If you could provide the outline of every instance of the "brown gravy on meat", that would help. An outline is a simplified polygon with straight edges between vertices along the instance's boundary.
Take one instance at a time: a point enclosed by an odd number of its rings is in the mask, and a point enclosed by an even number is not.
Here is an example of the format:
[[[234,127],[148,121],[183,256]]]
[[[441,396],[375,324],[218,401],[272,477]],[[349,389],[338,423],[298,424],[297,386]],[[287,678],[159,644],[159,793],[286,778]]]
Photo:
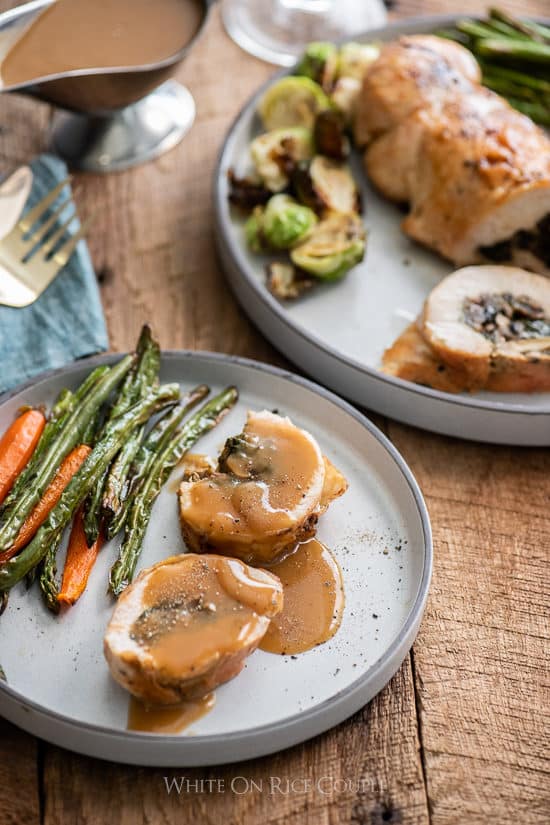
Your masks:
[[[221,540],[229,525],[236,537],[241,533],[251,534],[260,538],[288,527],[291,523],[289,513],[301,502],[304,486],[318,465],[318,456],[312,443],[304,438],[301,431],[291,426],[272,431],[270,422],[259,420],[254,424],[254,434],[248,433],[246,426],[242,436],[237,436],[233,441],[234,445],[223,461],[224,474],[218,474],[206,479],[193,490],[193,503],[200,518],[212,520],[219,529]],[[262,479],[269,478],[269,484]]]
[[[269,564],[286,550],[285,544],[291,544],[285,534],[294,527],[294,510],[301,505],[314,476],[321,471],[319,454],[315,443],[300,430],[283,419],[274,422],[270,419],[257,417],[252,424],[247,423],[242,434],[228,440],[219,461],[219,472],[214,473],[193,485],[186,498],[185,520],[198,534],[209,535],[209,544],[219,552],[238,556],[256,565]]]
[[[6,87],[28,82],[34,79],[69,71],[96,68],[111,68],[152,64],[169,57],[185,46],[198,31],[204,15],[204,5],[198,0],[56,0],[35,18],[10,49],[0,66],[1,83]]]
[[[228,644],[235,631],[234,623],[241,625],[259,613],[266,614],[276,597],[273,586],[262,581],[263,571],[257,569],[258,582],[243,574],[243,564],[236,560],[209,556],[201,562],[199,558],[191,574],[187,571],[184,581],[180,581],[181,572],[174,566],[159,568],[148,584],[144,597],[145,611],[132,628],[132,636],[150,649],[157,665],[180,674],[200,670],[201,655],[207,660],[212,650],[229,649]],[[298,546],[295,552],[270,568],[282,583],[284,599],[282,612],[273,618],[259,647],[266,652],[291,655],[304,652],[329,640],[340,628],[345,602],[342,574],[338,563],[328,548],[315,538]],[[209,712],[215,704],[215,693],[211,692],[203,697],[187,701],[177,706],[149,706],[131,696],[128,713],[128,730],[164,734],[177,734]],[[182,591],[194,594],[186,607],[177,602]],[[217,575],[212,572],[213,561]]]
[[[201,674],[207,666],[219,656],[230,655],[238,648],[244,631],[250,630],[277,602],[280,596],[273,579],[260,570],[247,570],[239,560],[210,556],[197,559],[185,566],[176,564],[159,567],[151,576],[143,595],[144,611],[133,625],[130,636],[147,650],[158,668],[179,678],[191,678],[196,674]]]
[[[130,636],[148,651],[160,672],[183,679],[200,679],[216,659],[222,660],[241,649],[243,639],[253,634],[257,626],[281,601],[281,589],[278,582],[261,570],[248,569],[239,560],[210,556],[205,558],[197,557],[185,565],[174,563],[161,566],[151,575],[143,595],[143,611],[132,627]],[[202,697],[193,698],[173,706],[149,705],[131,696],[128,714],[128,729],[154,733],[177,734],[211,710],[215,703],[215,694],[211,691]],[[237,673],[245,659],[236,663]]]
[[[133,697],[130,698],[128,713],[127,729],[135,731],[162,734],[178,734],[194,722],[206,715],[215,706],[215,694],[211,692],[201,698],[187,701],[181,705],[173,706],[148,706]]]
[[[301,653],[327,641],[336,633],[341,623],[345,601],[342,574],[338,563],[326,546],[314,538],[299,546],[294,553],[269,569],[280,578],[283,587],[284,600],[282,612],[273,618],[260,646],[261,650],[281,654],[294,654]]]

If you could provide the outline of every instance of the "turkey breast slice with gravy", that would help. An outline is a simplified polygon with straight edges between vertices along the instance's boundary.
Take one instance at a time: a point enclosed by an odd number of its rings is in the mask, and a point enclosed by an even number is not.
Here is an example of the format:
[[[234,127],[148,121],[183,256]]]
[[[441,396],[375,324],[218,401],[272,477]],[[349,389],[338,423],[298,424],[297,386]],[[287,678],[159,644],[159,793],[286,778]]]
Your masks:
[[[346,491],[347,482],[322,453],[315,439],[306,431],[296,426],[287,418],[267,411],[249,413],[246,424],[241,434],[227,441],[215,471],[200,478],[184,480],[179,490],[180,518],[184,539],[188,547],[196,552],[217,552],[238,557],[251,564],[271,564],[292,550],[297,543],[315,535],[318,518],[334,499]]]
[[[174,705],[184,701],[203,697],[219,685],[235,677],[242,670],[245,660],[257,647],[268,629],[271,618],[281,611],[283,603],[282,585],[277,577],[264,570],[250,568],[239,560],[210,555],[185,554],[169,558],[142,572],[120,597],[105,635],[104,650],[111,673],[115,680],[141,701],[155,705]]]

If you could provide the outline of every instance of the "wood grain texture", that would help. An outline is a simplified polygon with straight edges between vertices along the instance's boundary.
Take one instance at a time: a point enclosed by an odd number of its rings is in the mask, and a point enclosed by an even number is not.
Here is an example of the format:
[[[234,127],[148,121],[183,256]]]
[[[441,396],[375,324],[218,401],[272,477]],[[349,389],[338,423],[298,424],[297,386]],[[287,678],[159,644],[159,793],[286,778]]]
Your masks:
[[[388,433],[413,470],[426,497],[434,531],[435,567],[428,609],[413,654],[421,736],[432,825],[497,822],[530,825],[548,822],[550,814],[548,732],[550,728],[550,681],[548,671],[548,609],[550,594],[547,571],[549,556],[550,451],[483,446],[432,435],[391,423]]]
[[[38,825],[41,821],[39,794],[41,765],[38,759],[38,747],[35,739],[20,731],[0,718],[0,825]],[[50,119],[50,108],[24,98],[9,97],[0,95],[0,174],[28,160],[43,150]],[[17,4],[0,0],[0,11]]]
[[[5,720],[0,719],[0,825],[40,825],[40,812],[39,789],[40,785],[38,751],[37,743],[35,739],[21,732]]]
[[[544,682],[544,611],[549,601],[543,585],[550,543],[549,511],[549,451],[507,450],[462,443],[391,423],[388,433],[411,464],[425,493],[434,526],[436,562],[432,595],[414,652],[383,692],[352,719],[321,737],[273,757],[209,770],[152,770],[129,768],[80,757],[44,744],[39,760],[35,739],[0,721],[0,824],[101,825],[115,821],[125,825],[369,825],[456,825],[484,823],[541,825],[549,820],[548,776],[543,773],[549,686]],[[211,181],[217,153],[232,118],[272,69],[241,52],[224,34],[215,13],[206,33],[178,75],[193,92],[198,108],[196,125],[177,149],[147,166],[112,176],[76,175],[75,188],[80,213],[97,216],[89,246],[100,281],[113,350],[131,347],[144,320],[152,322],[164,347],[221,350],[275,363],[284,362],[243,315],[229,292],[215,255],[212,230]],[[0,162],[3,169],[27,160],[46,147],[50,108],[15,96],[0,98]],[[480,10],[476,0],[401,0],[393,5],[392,15]],[[190,783],[212,779],[211,785],[182,785],[182,793],[167,793],[165,780],[184,776]],[[524,0],[523,13],[544,13],[547,0]],[[22,804],[20,789],[23,776],[29,797]],[[518,11],[519,3],[505,0],[500,5]],[[0,0],[0,10],[15,3]]]

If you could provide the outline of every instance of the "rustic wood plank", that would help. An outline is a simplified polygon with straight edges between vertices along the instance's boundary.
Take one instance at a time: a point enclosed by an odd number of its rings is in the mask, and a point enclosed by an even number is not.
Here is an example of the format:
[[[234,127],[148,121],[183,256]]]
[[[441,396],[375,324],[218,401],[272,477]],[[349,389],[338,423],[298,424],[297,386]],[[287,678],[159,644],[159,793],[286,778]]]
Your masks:
[[[0,99],[0,157],[1,161],[0,172],[8,172],[20,164],[25,163],[44,150],[47,145],[47,136],[51,114],[50,107],[42,103],[18,96],[2,95]],[[0,10],[3,4],[0,0]]]
[[[40,820],[38,747],[35,739],[0,718],[0,824],[5,825],[38,825]],[[27,99],[3,95],[0,99],[0,173],[6,172],[31,158],[44,149],[50,117],[49,107]],[[4,10],[17,3],[0,0],[0,11]]]
[[[0,718],[0,824],[5,825],[39,825],[41,821],[40,810],[38,765],[36,740],[20,731],[6,721]]]
[[[432,435],[391,423],[388,432],[416,475],[426,497],[434,528],[435,569],[428,609],[413,653],[423,749],[432,825],[497,822],[533,825],[548,822],[550,803],[548,732],[550,728],[549,685],[547,666],[548,636],[547,612],[550,593],[547,572],[550,525],[547,515],[550,496],[550,450],[523,450],[468,443]]]

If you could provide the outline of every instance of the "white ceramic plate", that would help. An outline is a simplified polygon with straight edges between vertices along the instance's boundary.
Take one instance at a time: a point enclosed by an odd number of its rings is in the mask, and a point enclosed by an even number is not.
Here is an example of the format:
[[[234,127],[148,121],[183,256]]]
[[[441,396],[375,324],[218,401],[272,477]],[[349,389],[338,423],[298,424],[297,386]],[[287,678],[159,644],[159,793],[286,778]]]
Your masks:
[[[255,757],[298,743],[337,724],[369,701],[395,673],[414,640],[425,604],[431,572],[432,556],[429,519],[419,489],[403,460],[382,434],[367,420],[335,396],[302,379],[257,363],[212,354],[170,353],[163,356],[162,380],[180,382],[186,388],[205,381],[215,390],[234,382],[242,393],[238,405],[199,446],[214,455],[228,435],[240,431],[247,409],[277,408],[312,433],[350,482],[349,490],[321,520],[319,534],[336,555],[343,569],[347,601],[341,629],[331,641],[294,659],[258,651],[248,661],[243,674],[218,690],[214,710],[178,737],[135,733],[126,731],[128,696],[111,678],[102,654],[102,638],[114,604],[106,591],[108,570],[116,554],[116,541],[103,548],[85,594],[76,606],[57,619],[47,611],[36,588],[26,594],[23,584],[12,590],[8,609],[0,621],[2,637],[0,659],[9,683],[0,685],[0,713],[19,726],[54,743],[92,756],[136,764],[174,766],[206,765]],[[139,566],[144,567],[184,549],[177,518],[176,497],[169,483],[157,502]],[[82,363],[44,377],[0,402],[0,432],[5,429],[21,404],[50,403],[62,386],[74,387],[94,364],[113,361],[110,356]]]
[[[507,394],[487,393],[453,395],[425,388],[378,372],[382,353],[418,314],[429,291],[455,267],[409,240],[400,230],[401,212],[370,188],[362,169],[359,156],[354,158],[356,179],[361,182],[369,235],[365,260],[340,283],[320,285],[296,301],[281,303],[265,287],[264,259],[246,250],[243,233],[243,220],[228,205],[227,170],[233,166],[239,174],[249,169],[249,140],[262,130],[255,109],[265,85],[238,115],[223,146],[215,178],[216,232],[220,255],[232,287],[247,314],[276,347],[317,380],[354,401],[393,418],[437,432],[487,442],[524,445],[550,445],[550,394]],[[428,32],[451,24],[457,18],[444,16],[401,21],[363,35],[359,40],[390,40],[404,33]]]

